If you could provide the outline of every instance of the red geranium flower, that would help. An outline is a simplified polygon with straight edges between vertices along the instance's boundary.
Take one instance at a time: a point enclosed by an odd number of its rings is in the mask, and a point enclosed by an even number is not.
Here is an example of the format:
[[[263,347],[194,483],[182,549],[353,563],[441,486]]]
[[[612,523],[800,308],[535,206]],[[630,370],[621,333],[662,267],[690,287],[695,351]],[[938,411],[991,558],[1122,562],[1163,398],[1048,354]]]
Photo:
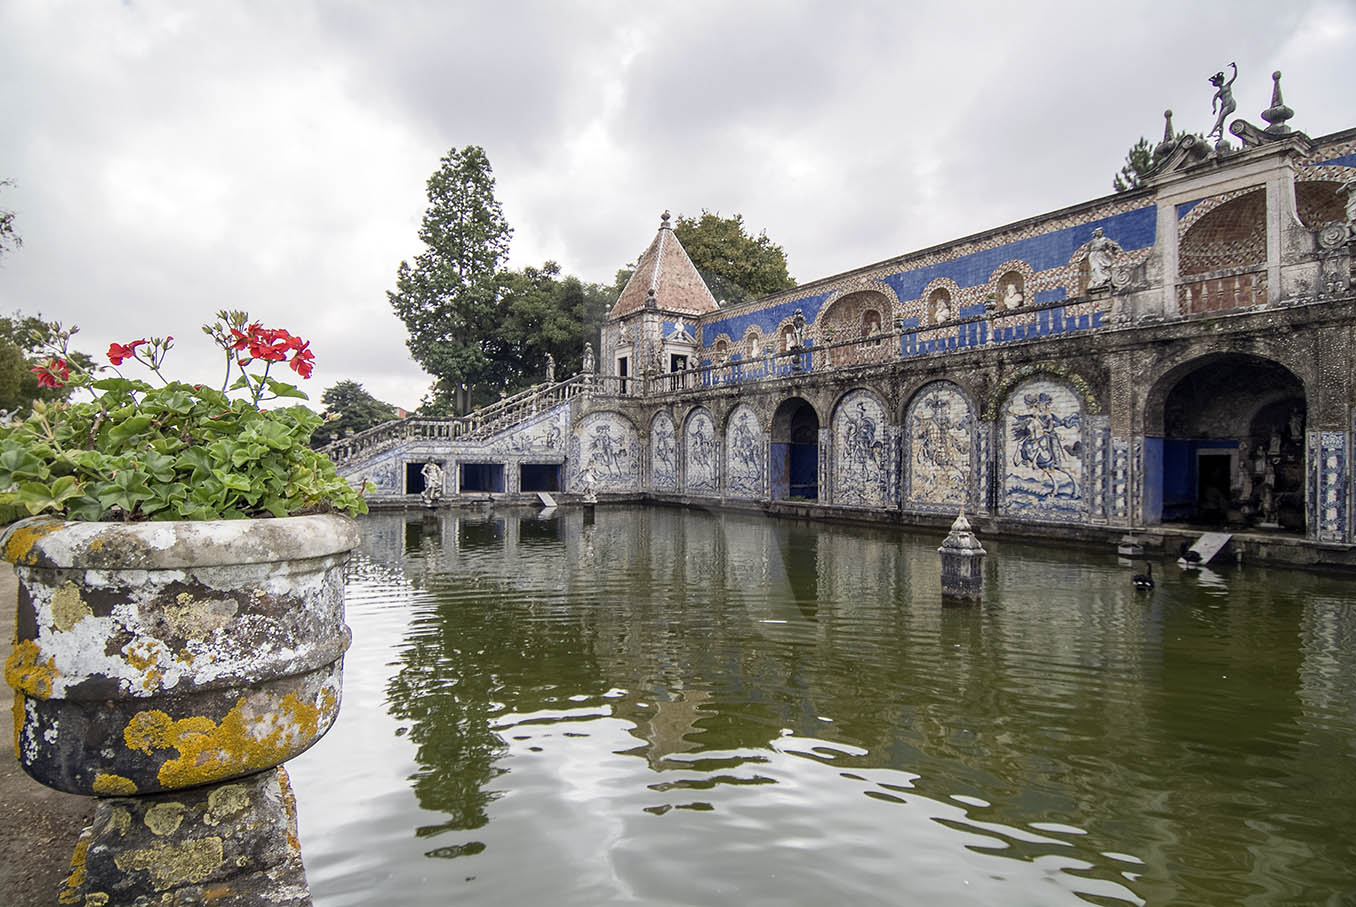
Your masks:
[[[126,345],[115,343],[111,343],[107,353],[109,361],[115,366],[121,365],[125,359],[134,358],[136,347],[147,342],[144,338],[132,342]]]
[[[302,342],[299,338],[294,338],[299,345],[295,346],[295,352],[289,364],[291,368],[303,378],[308,378],[312,375],[314,354],[309,350],[309,341]]]
[[[56,388],[63,386],[69,378],[69,368],[67,363],[64,359],[56,358],[51,358],[41,365],[35,366],[29,370],[36,375],[39,387]]]

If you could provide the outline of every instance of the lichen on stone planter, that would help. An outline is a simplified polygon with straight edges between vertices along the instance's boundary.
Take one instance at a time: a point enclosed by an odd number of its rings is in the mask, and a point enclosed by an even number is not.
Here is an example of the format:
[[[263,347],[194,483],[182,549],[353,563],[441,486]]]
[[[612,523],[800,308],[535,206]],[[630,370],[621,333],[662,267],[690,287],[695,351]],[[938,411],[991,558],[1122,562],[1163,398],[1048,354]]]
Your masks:
[[[342,567],[358,538],[355,524],[346,517],[327,514],[273,519],[134,523],[81,523],[38,517],[14,524],[0,540],[0,553],[14,564],[20,580],[16,648],[6,665],[6,680],[15,690],[15,750],[26,771],[41,783],[69,793],[117,796],[154,793],[219,782],[267,769],[306,750],[330,728],[340,705],[342,658],[351,638],[343,619]]]

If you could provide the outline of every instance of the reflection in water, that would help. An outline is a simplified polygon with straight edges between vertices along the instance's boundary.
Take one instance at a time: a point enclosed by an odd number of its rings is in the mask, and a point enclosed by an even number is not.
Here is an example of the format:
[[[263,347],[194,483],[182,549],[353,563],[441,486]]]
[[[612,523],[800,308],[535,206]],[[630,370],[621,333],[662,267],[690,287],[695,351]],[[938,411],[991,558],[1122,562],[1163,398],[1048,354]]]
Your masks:
[[[615,507],[584,514],[370,515],[349,576],[351,650],[343,711],[329,739],[295,762],[308,866],[319,905],[372,903],[749,903],[1321,903],[1356,886],[1356,770],[1356,594],[1341,580],[1232,567],[1185,572],[1169,564],[1152,595],[1136,595],[1112,556],[986,540],[986,600],[976,608],[941,608],[937,538],[692,511]]]

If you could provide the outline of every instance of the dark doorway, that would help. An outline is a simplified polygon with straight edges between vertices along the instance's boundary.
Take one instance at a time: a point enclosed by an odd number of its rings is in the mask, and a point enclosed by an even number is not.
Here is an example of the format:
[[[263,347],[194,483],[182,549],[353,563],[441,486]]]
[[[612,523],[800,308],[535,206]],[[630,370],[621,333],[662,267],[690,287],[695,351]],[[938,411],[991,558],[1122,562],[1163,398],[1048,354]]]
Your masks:
[[[1208,454],[1202,453],[1198,455],[1197,496],[1197,517],[1200,522],[1222,524],[1226,522],[1230,505],[1230,489],[1233,457],[1227,454]]]
[[[1146,413],[1144,515],[1147,522],[1179,522],[1236,527],[1255,526],[1303,531],[1305,524],[1304,500],[1306,399],[1303,384],[1289,369],[1271,360],[1248,354],[1216,354],[1184,365],[1151,392]],[[1161,426],[1153,423],[1161,413]]]
[[[774,414],[770,449],[772,492],[773,499],[818,500],[818,445],[819,419],[813,407],[802,398],[792,398],[783,402]]]
[[[688,357],[685,355],[675,354],[671,354],[670,359],[670,372],[677,372],[687,369]]]
[[[560,490],[559,478],[560,474],[560,466],[556,464],[520,464],[520,490],[524,492],[556,492]]]
[[[501,493],[505,490],[504,481],[504,464],[474,463],[463,463],[460,467],[460,491],[464,493],[470,492],[491,493]]]
[[[405,494],[420,494],[426,489],[426,482],[422,470],[425,464],[421,462],[410,462],[405,464]]]
[[[617,361],[617,374],[619,378],[619,393],[623,395],[627,393],[627,383],[626,379],[629,373],[629,358],[625,356],[620,356]]]

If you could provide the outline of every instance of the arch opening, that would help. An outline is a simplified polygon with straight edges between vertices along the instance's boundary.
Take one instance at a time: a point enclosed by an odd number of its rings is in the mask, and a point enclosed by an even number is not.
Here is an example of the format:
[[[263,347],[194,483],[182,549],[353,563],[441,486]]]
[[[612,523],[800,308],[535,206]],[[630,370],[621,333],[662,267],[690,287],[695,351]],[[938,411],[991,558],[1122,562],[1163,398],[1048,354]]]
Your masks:
[[[1303,384],[1291,371],[1271,360],[1245,354],[1226,354],[1198,364],[1172,382],[1161,398],[1161,437],[1146,436],[1146,521],[1239,528],[1254,527],[1303,532],[1306,526],[1304,493],[1306,400]]]
[[[818,480],[819,451],[818,439],[820,424],[818,416],[812,405],[797,396],[782,402],[774,412],[770,445],[770,480],[772,498],[818,501],[819,497]]]

